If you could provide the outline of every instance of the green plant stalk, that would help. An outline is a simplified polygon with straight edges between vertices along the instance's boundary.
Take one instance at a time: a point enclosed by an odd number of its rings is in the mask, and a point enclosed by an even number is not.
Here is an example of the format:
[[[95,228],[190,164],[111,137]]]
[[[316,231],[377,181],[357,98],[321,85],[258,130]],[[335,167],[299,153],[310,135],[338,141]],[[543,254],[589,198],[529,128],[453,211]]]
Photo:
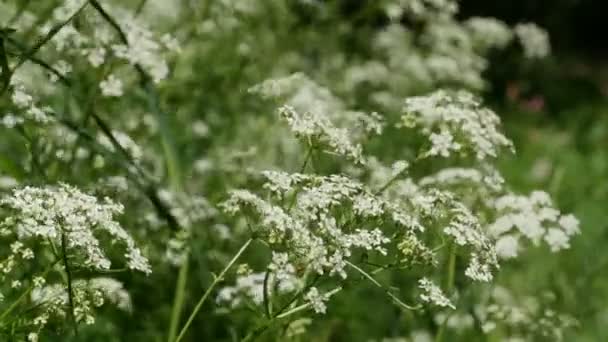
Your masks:
[[[405,303],[401,300],[387,288],[381,284],[367,272],[361,268],[354,264],[349,261],[346,261],[347,264],[358,272],[362,274],[362,275],[376,286],[383,290],[386,294],[389,297],[397,304],[403,308],[409,310],[418,310],[419,307],[409,305]]]
[[[450,252],[448,264],[448,275],[447,279],[446,290],[448,294],[452,291],[454,284],[455,279],[456,257],[456,246],[452,243],[450,248]],[[443,341],[443,339],[447,325],[450,315],[448,314],[442,323],[436,336],[435,342],[439,342]]]
[[[74,332],[77,337],[78,333],[78,326],[76,318],[74,302],[74,297],[73,286],[72,275],[67,256],[67,250],[65,234],[62,232],[61,239],[61,243],[62,259],[66,275],[66,280],[68,291],[68,296],[70,311],[70,315],[72,319],[74,327]]]
[[[269,320],[272,316],[272,304],[269,292],[268,284],[271,273],[270,269],[267,269],[265,275],[263,283],[263,299],[265,311],[267,317]]]
[[[182,340],[193,321],[196,316],[202,307],[202,306],[211,293],[212,291],[223,278],[227,272],[239,258],[252,242],[254,238],[250,238],[245,242],[239,250],[221,272],[218,277],[216,277],[212,283],[202,296],[201,298],[190,315],[184,326],[177,337],[174,342],[178,342]]]
[[[181,266],[177,280],[172,310],[168,337],[167,341],[171,342],[175,340],[180,321],[181,314],[183,309],[183,305],[185,301],[185,291],[187,282],[189,267],[189,255],[187,255]]]

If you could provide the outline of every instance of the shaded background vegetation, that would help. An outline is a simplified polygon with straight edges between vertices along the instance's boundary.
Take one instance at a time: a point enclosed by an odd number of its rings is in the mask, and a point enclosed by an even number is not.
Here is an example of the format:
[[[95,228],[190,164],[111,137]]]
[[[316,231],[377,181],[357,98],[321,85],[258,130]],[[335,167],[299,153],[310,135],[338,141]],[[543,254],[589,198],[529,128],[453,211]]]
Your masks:
[[[604,34],[608,31],[608,23],[603,17],[608,5],[605,1],[584,0],[526,1],[492,2],[477,0],[462,1],[462,16],[485,15],[494,16],[509,22],[528,20],[538,23],[549,31],[554,54],[549,62],[533,70],[524,79],[512,74],[513,65],[497,56],[488,74],[494,85],[486,97],[496,104],[497,112],[502,113],[507,133],[513,138],[518,152],[517,157],[502,161],[502,169],[510,183],[519,190],[542,188],[549,190],[561,209],[574,211],[581,221],[583,234],[574,240],[570,250],[550,258],[543,257],[540,252],[528,259],[532,263],[513,268],[501,276],[513,286],[520,287],[532,292],[547,288],[554,289],[561,306],[580,320],[580,326],[570,339],[574,341],[602,341],[608,339],[608,257],[605,247],[608,243],[608,76],[607,68],[608,44]],[[540,109],[532,110],[520,102],[508,98],[508,86],[521,88],[524,100],[534,97],[542,98],[544,106]]]

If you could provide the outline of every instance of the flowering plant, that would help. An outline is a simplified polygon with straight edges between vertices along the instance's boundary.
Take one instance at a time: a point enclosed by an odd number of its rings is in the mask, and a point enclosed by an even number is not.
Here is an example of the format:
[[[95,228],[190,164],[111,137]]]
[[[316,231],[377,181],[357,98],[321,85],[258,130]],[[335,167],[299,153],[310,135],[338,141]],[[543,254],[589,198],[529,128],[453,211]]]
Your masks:
[[[8,156],[0,164],[0,259],[0,339],[32,341],[99,338],[178,341],[219,338],[227,334],[248,341],[260,338],[315,340],[311,324],[323,324],[340,301],[361,291],[394,304],[400,315],[411,317],[411,326],[433,333],[438,341],[461,326],[453,321],[476,321],[483,333],[515,327],[513,337],[539,336],[557,341],[573,321],[566,315],[498,299],[488,293],[502,267],[544,241],[551,253],[569,248],[569,241],[580,231],[575,216],[561,213],[543,190],[520,196],[507,185],[495,163],[502,154],[514,152],[513,143],[502,131],[499,116],[484,104],[478,93],[488,85],[483,78],[491,51],[522,45],[523,57],[535,62],[551,53],[547,35],[530,22],[510,27],[492,18],[459,19],[456,0],[388,0],[356,5],[352,19],[338,2],[306,1],[132,1],[66,0],[42,5],[0,3],[0,102],[1,148]],[[125,330],[113,317],[131,314],[134,327]],[[195,337],[194,325],[204,313],[205,330]],[[517,314],[541,322],[527,327]],[[145,299],[152,291],[159,296],[152,302]]]

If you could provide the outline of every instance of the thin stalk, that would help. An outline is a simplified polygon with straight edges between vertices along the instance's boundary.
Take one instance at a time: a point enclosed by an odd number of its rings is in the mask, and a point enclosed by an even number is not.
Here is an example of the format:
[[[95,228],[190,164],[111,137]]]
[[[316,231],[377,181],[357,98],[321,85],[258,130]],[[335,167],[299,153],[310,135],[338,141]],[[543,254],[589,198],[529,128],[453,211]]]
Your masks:
[[[70,314],[72,318],[74,326],[74,330],[76,337],[78,334],[77,322],[76,320],[74,303],[73,286],[72,275],[67,256],[67,250],[65,234],[62,232],[61,239],[62,259],[67,279],[66,279],[68,290],[68,297],[70,310]]]
[[[386,294],[389,297],[396,303],[403,308],[409,310],[418,310],[419,307],[409,305],[405,303],[394,294],[388,289],[381,284],[367,272],[361,268],[354,264],[349,261],[345,261],[348,265],[360,273],[371,282],[375,285],[383,290]]]
[[[454,284],[455,279],[456,257],[456,247],[453,243],[450,248],[450,252],[448,264],[448,274],[446,286],[446,290],[448,294],[452,291]],[[447,323],[450,317],[449,313],[443,321],[435,338],[435,342],[439,342],[443,341],[444,334],[447,327]]]
[[[314,147],[315,146],[309,145],[309,148],[306,155],[303,163],[301,167],[299,172],[300,174],[304,173],[309,162],[313,157]],[[298,189],[296,189],[294,193],[288,208],[288,212],[290,212],[296,202],[298,193]]]
[[[284,319],[292,315],[307,309],[312,305],[309,303],[305,303],[283,313],[278,314],[271,319],[266,322],[250,332],[240,341],[243,342],[247,342],[252,341],[258,337],[269,328],[278,320]],[[343,288],[339,287],[334,289],[326,294],[327,296],[331,296],[340,291]]]
[[[174,342],[178,342],[181,341],[196,316],[202,307],[202,306],[213,290],[222,279],[227,272],[239,258],[252,242],[254,238],[251,238],[246,241],[235,255],[218,276],[214,280],[207,290],[205,292],[195,307],[178,336]]]
[[[301,297],[304,293],[318,282],[320,278],[321,277],[317,275],[313,281],[300,290],[292,297],[290,301],[286,303],[283,307],[274,314],[278,315],[282,313]]]
[[[452,245],[450,252],[449,264],[448,273],[447,284],[446,288],[447,292],[451,292],[454,285],[455,278],[456,258],[456,246]]]
[[[263,283],[263,299],[265,311],[267,317],[269,320],[272,316],[271,310],[272,312],[271,304],[272,306],[271,300],[269,295],[269,291],[268,284],[271,273],[270,269],[267,269],[265,275]]]
[[[185,291],[187,282],[189,266],[189,259],[188,255],[187,255],[182,265],[181,265],[177,281],[173,304],[168,337],[168,342],[174,341],[177,334],[178,329],[185,299]]]
[[[308,150],[303,163],[300,169],[299,173],[303,173],[305,170],[308,164],[308,163],[312,156],[313,151],[313,147],[311,146]]]

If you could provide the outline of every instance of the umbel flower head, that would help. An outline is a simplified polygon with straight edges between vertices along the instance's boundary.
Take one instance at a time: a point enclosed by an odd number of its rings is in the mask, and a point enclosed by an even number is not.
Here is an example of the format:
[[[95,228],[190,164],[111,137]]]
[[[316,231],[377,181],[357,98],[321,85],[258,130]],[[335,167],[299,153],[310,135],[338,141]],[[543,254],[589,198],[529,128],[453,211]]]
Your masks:
[[[71,185],[61,184],[57,186],[35,187],[27,187],[16,189],[9,195],[0,200],[0,206],[5,209],[6,216],[0,224],[0,235],[5,238],[14,239],[21,244],[31,246],[39,242],[63,246],[70,257],[70,261],[82,267],[99,270],[110,269],[111,263],[104,250],[105,246],[122,245],[125,250],[124,255],[128,268],[148,274],[151,270],[148,260],[144,257],[132,238],[113,217],[123,212],[123,206],[113,202],[107,197],[101,202],[95,197],[84,193]],[[109,239],[105,245],[102,240]]]
[[[470,154],[480,161],[489,158],[497,157],[501,148],[512,148],[512,142],[499,131],[500,118],[491,110],[482,106],[472,93],[464,91],[453,93],[441,90],[428,95],[408,98],[403,109],[405,113],[402,117],[402,125],[406,127],[415,127],[420,129],[423,135],[427,137],[431,143],[430,148],[424,152],[424,156],[435,156],[448,157],[454,154]]]
[[[285,122],[296,136],[306,142],[322,147],[326,152],[346,157],[358,163],[365,163],[361,142],[369,134],[381,134],[384,126],[383,118],[377,113],[369,113],[347,110],[345,104],[328,89],[318,84],[302,73],[295,73],[287,77],[267,80],[250,88],[249,92],[257,95],[264,99],[274,99],[283,104],[277,110],[281,120]]]

